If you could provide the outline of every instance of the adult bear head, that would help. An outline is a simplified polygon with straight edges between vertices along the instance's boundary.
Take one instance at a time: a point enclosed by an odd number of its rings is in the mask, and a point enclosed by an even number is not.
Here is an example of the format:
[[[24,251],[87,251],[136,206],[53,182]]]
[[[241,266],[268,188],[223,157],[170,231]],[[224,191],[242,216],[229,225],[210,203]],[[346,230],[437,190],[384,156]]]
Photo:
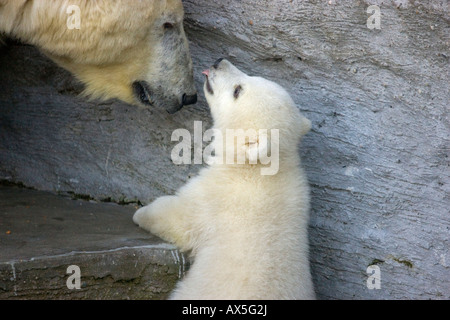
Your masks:
[[[94,98],[107,99],[116,98],[131,104],[147,107],[163,108],[173,114],[185,105],[196,103],[197,97],[193,76],[193,69],[188,44],[183,27],[184,10],[180,0],[142,0],[138,1],[120,0],[111,1],[107,0],[86,1],[82,0],[67,1],[63,0],[52,1],[38,0],[0,0],[0,32],[19,38],[23,41],[35,45],[54,61],[71,72],[85,84],[85,94]]]

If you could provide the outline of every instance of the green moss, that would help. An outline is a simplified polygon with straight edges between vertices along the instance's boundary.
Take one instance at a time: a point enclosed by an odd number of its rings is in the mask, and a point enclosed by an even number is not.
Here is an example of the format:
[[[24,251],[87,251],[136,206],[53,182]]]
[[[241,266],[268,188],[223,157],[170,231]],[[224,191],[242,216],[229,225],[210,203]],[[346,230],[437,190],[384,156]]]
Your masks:
[[[413,268],[413,264],[411,261],[404,259],[397,258],[390,255],[387,258],[395,261],[408,267],[409,268]],[[369,266],[374,265],[378,265],[383,263],[386,261],[380,259],[374,258],[369,265]]]
[[[7,180],[0,180],[0,185],[2,186],[11,187],[15,187],[27,189],[34,189],[34,188],[26,186],[23,182],[17,181],[19,182],[15,182]]]
[[[373,259],[371,263],[370,262],[369,266],[374,265],[376,265],[381,264],[385,262],[384,260],[376,259],[377,258]]]
[[[94,198],[89,195],[83,194],[79,194],[71,191],[66,192],[71,196],[73,200],[82,200],[86,201],[95,200]]]
[[[397,262],[406,266],[410,268],[413,268],[413,264],[412,262],[408,260],[404,260],[397,258],[393,257],[392,259]]]
[[[124,197],[122,197],[119,199],[115,199],[111,197],[107,197],[99,199],[98,199],[86,194],[79,194],[72,191],[68,191],[66,192],[58,192],[58,194],[63,195],[70,195],[73,201],[74,200],[94,201],[98,201],[108,203],[114,203],[120,205],[132,205],[134,204],[139,206],[143,206],[143,205],[140,200],[136,199],[128,199]]]
[[[118,200],[111,197],[107,197],[100,200],[102,202],[111,203],[115,203],[121,205],[130,205],[134,204],[139,206],[143,206],[143,205],[140,200],[136,199],[131,200],[129,199],[124,198],[126,197],[121,198]]]

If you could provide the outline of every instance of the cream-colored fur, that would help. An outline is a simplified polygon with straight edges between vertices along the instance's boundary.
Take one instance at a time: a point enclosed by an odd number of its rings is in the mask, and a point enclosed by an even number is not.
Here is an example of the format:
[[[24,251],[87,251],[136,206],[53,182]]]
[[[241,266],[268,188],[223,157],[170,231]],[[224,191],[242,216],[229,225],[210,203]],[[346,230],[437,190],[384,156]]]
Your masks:
[[[172,294],[171,299],[314,299],[315,295],[311,278],[308,254],[309,189],[305,173],[301,170],[298,146],[301,136],[310,130],[310,121],[303,117],[286,91],[278,85],[265,79],[244,74],[226,60],[206,72],[205,92],[214,120],[214,128],[223,131],[227,129],[279,129],[279,171],[273,175],[261,175],[262,164],[213,164],[203,170],[173,196],[164,196],[136,212],[133,219],[139,226],[178,246],[183,251],[191,251],[195,262]],[[244,150],[248,156],[250,148],[259,148],[261,140],[247,141],[236,147]],[[217,150],[216,156],[223,156],[222,151]],[[236,89],[241,87],[236,98]],[[214,94],[207,90],[208,85]]]
[[[155,92],[155,104],[160,104],[168,109],[181,100],[183,94],[191,95],[195,94],[192,70],[192,63],[183,27],[183,7],[180,0],[143,0],[137,1],[117,0],[0,0],[0,33],[17,38],[25,42],[36,46],[49,57],[63,67],[70,71],[86,85],[85,93],[93,97],[102,99],[117,98],[132,104],[140,104],[132,87],[133,81],[144,81],[163,92]],[[67,8],[74,5],[80,7],[80,29],[70,29],[67,22],[75,12],[68,13]],[[169,29],[163,26],[168,22],[174,27]]]

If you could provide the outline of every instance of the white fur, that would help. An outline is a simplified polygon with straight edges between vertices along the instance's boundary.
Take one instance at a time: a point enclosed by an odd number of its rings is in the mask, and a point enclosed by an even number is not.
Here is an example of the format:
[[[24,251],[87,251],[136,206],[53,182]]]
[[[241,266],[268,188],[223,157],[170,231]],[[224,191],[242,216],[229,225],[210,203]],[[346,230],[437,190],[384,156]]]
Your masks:
[[[262,78],[247,76],[224,59],[217,69],[211,68],[208,79],[215,93],[211,95],[205,88],[205,94],[211,109],[216,129],[223,131],[227,128],[258,129],[279,129],[280,167],[276,175],[261,175],[262,164],[215,164],[200,171],[199,175],[190,181],[173,196],[164,196],[136,212],[133,219],[139,226],[173,243],[184,251],[191,251],[194,261],[186,276],[178,285],[172,295],[171,299],[314,299],[315,295],[311,278],[308,255],[309,188],[306,177],[300,166],[298,147],[301,136],[310,130],[310,121],[303,117],[286,91],[278,85]],[[257,139],[237,147],[242,148],[255,148],[254,144],[263,142]],[[243,87],[237,100],[233,96],[234,88],[239,84]]]
[[[190,95],[195,93],[192,71],[192,63],[183,27],[184,11],[181,0],[141,0],[137,1],[119,0],[0,0],[0,36],[4,34],[36,46],[51,59],[72,73],[86,85],[85,94],[95,98],[107,99],[117,98],[131,104],[140,105],[132,89],[132,82],[137,81],[146,81],[154,88],[163,87],[167,102],[156,101],[155,104],[179,103],[183,93]],[[80,10],[80,29],[69,29],[66,22],[72,17],[67,12],[68,6],[77,6]],[[173,23],[173,30],[165,30],[163,26],[167,22]],[[168,49],[164,45],[168,38],[170,43]]]

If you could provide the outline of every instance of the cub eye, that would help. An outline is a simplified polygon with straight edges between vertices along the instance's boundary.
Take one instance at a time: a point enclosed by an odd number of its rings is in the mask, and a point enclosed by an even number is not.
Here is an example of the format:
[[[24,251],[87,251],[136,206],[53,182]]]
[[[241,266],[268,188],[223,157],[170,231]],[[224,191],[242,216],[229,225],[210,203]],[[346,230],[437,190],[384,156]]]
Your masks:
[[[234,90],[234,91],[233,95],[236,100],[238,98],[241,91],[242,91],[242,87],[241,85],[237,85]]]
[[[174,28],[174,24],[169,22],[167,22],[163,24],[164,29],[172,29]]]

